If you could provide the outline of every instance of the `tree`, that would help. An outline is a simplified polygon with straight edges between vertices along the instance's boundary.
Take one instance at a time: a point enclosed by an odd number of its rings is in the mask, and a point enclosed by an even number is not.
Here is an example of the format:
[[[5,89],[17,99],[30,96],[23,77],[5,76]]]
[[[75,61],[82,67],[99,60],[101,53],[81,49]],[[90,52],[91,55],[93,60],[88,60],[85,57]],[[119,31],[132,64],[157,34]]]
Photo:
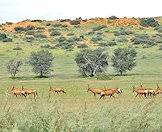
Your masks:
[[[53,59],[54,59],[53,54],[46,50],[40,50],[42,51],[32,52],[30,56],[29,63],[33,68],[33,73],[34,71],[37,75],[38,73],[40,77],[43,77],[45,73],[46,74],[51,73],[49,72],[53,70],[49,69],[51,68]]]
[[[114,51],[114,55],[112,56],[112,60],[111,58],[113,64],[112,65],[119,74],[120,72],[120,75],[123,75],[123,72],[131,71],[136,65],[136,60],[135,62],[137,53],[135,50],[136,49],[128,48],[119,48]]]
[[[23,64],[22,61],[16,60],[10,60],[7,65],[8,72],[10,73],[12,77],[15,77],[16,75],[19,71],[20,66]]]
[[[101,48],[99,48],[94,50],[92,49],[84,49],[79,52],[76,56],[75,60],[79,68],[79,72],[84,76],[88,76],[92,77],[95,76],[95,75],[103,72],[107,70],[106,69],[108,65],[108,56],[107,52],[103,49]]]

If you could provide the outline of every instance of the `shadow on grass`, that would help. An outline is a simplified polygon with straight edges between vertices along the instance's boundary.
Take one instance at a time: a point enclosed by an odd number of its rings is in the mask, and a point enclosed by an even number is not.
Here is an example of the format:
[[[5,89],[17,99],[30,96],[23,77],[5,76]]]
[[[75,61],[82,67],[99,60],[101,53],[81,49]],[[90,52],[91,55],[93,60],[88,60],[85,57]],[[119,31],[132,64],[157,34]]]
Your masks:
[[[52,78],[54,76],[41,76],[43,77],[39,76],[35,76],[31,77],[32,76],[26,76],[28,77],[22,76],[24,77],[10,77],[10,79],[15,80],[34,80],[39,79]]]

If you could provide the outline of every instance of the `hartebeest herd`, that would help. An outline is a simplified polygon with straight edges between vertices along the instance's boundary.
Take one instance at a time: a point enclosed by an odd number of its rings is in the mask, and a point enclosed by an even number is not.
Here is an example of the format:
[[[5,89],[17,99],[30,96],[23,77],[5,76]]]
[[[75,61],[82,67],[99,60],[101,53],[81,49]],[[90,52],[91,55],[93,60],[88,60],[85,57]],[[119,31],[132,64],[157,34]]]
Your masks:
[[[118,88],[106,88],[106,87],[102,89],[92,88],[89,87],[89,84],[88,87],[87,92],[89,92],[93,93],[94,96],[98,95],[96,94],[100,95],[100,99],[106,97],[104,96],[115,97],[114,95],[116,94],[120,94],[122,93],[122,89]],[[137,93],[135,97],[140,96],[144,96],[145,98],[150,97],[154,97],[158,94],[162,94],[162,87],[161,89],[157,83],[157,88],[155,89],[144,88],[142,84],[141,83],[140,87],[136,87],[136,89],[133,85],[133,92]],[[37,95],[37,90],[35,89],[28,88],[24,88],[23,86],[20,88],[16,88],[14,85],[11,90],[11,93],[17,97],[18,95],[20,96],[24,96],[25,98],[30,95],[33,95],[34,99],[35,99],[38,94]],[[62,88],[52,88],[51,85],[48,91],[49,95],[52,93],[62,93],[66,94],[66,91]]]

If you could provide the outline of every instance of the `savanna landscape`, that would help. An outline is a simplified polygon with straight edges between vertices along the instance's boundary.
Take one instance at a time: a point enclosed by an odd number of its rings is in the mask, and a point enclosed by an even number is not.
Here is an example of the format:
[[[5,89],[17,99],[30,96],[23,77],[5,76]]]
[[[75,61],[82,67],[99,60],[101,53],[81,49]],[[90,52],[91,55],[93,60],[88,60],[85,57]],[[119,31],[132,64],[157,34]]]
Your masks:
[[[107,18],[98,18],[86,19],[78,18],[74,20],[66,19],[62,19],[50,21],[44,20],[25,20],[17,23],[7,22],[0,25],[0,117],[0,131],[11,131],[34,132],[57,131],[55,132],[65,131],[69,132],[73,131],[80,132],[91,131],[98,132],[141,132],[162,132],[162,94],[157,92],[157,88],[162,89],[162,17],[140,18],[119,18],[115,16]],[[123,91],[118,94],[112,92],[112,98],[103,91],[109,88],[117,88]],[[23,90],[17,96],[13,91],[14,88]],[[23,89],[34,89],[36,94],[28,93]],[[40,68],[41,63],[45,65],[49,62],[49,65],[41,71]],[[94,96],[94,94],[91,89],[103,90]],[[35,61],[40,61],[40,65],[35,66]],[[136,89],[141,88],[143,93]],[[100,99],[101,94],[104,94],[104,97]],[[92,63],[94,59],[97,63]],[[47,59],[44,55],[48,55]],[[15,73],[15,65],[17,69]],[[46,60],[47,62],[41,61]]]

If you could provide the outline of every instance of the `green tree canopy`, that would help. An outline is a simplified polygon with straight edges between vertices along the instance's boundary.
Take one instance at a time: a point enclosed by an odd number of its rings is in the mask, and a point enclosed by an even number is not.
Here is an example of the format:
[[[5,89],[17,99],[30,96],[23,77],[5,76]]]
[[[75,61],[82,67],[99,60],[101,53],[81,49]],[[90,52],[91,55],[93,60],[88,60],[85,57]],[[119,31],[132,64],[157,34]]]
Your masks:
[[[33,72],[35,72],[35,73],[40,75],[41,78],[42,76],[43,78],[44,74],[46,74],[50,73],[51,69],[50,69],[52,65],[52,62],[54,58],[52,54],[53,53],[51,53],[47,50],[40,50],[42,51],[32,52],[30,56],[29,63],[33,68]]]
[[[106,69],[108,65],[108,56],[107,52],[103,49],[101,48],[99,48],[94,50],[92,49],[84,49],[79,52],[76,56],[75,60],[79,68],[79,72],[84,76],[91,76],[89,77],[95,76],[95,75],[103,72],[107,70]]]
[[[115,49],[114,54],[112,57],[112,59],[111,59],[113,64],[111,65],[115,68],[116,72],[120,73],[120,75],[123,75],[124,72],[131,71],[136,65],[136,60],[135,62],[137,53],[135,50],[136,49],[128,48],[117,48],[119,49]]]

